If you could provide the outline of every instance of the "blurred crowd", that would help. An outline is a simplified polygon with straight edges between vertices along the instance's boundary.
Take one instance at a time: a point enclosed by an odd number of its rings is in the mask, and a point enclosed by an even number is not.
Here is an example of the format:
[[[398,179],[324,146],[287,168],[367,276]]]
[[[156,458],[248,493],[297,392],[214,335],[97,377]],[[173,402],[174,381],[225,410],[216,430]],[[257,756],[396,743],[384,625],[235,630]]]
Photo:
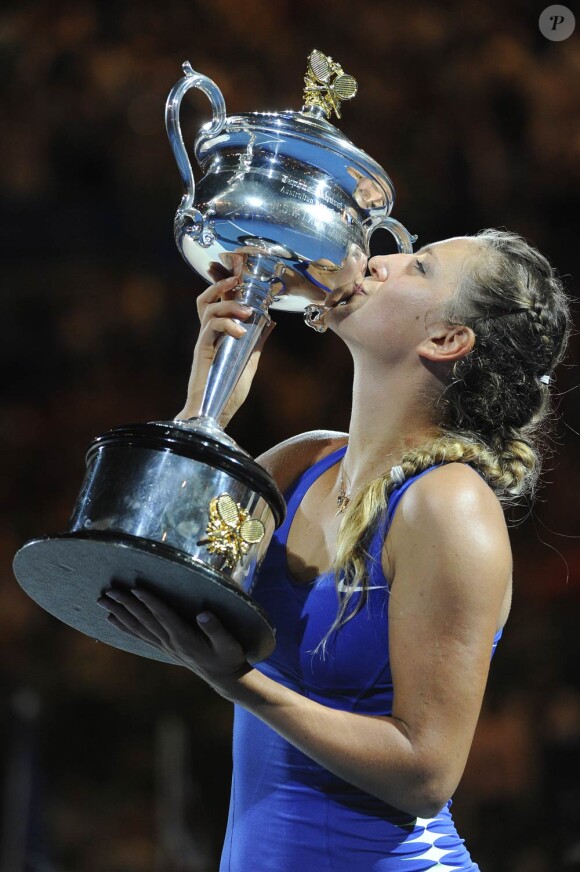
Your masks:
[[[0,16],[1,357],[0,712],[3,760],[1,872],[213,872],[225,824],[230,770],[230,708],[188,674],[96,643],[49,617],[18,588],[11,571],[12,555],[28,537],[64,530],[82,479],[85,449],[92,437],[122,423],[172,418],[182,404],[196,328],[195,297],[204,284],[182,261],[172,240],[173,216],[181,195],[180,180],[164,130],[164,102],[186,59],[219,84],[230,113],[300,107],[306,57],[314,46],[331,55],[360,82],[357,98],[343,108],[342,131],[386,168],[398,191],[394,213],[423,243],[492,226],[505,226],[529,238],[558,266],[572,295],[578,294],[577,248],[580,183],[580,37],[552,43],[537,28],[543,5],[517,0],[495,6],[478,0],[388,0],[312,4],[299,0],[189,0],[167,0],[162,4],[98,0],[4,3]],[[539,502],[514,514],[515,594],[513,613],[493,663],[489,689],[468,767],[452,811],[482,872],[555,872],[580,868],[580,660],[580,576],[578,346],[575,340],[568,363],[558,377],[553,456],[548,460]],[[350,360],[334,338],[308,332],[297,316],[281,313],[250,399],[230,428],[235,439],[253,454],[302,429],[348,427]],[[184,102],[182,125],[189,145],[210,111],[205,97],[197,92]],[[379,251],[391,238],[372,241]]]

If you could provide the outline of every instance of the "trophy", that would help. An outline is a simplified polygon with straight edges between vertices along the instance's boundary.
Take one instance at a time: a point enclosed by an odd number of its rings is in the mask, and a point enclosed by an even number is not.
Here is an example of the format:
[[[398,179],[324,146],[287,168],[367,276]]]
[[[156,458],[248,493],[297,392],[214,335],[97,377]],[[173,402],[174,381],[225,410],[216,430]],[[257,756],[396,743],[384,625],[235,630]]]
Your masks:
[[[170,92],[166,107],[167,131],[185,188],[174,223],[176,245],[188,264],[209,282],[213,262],[242,272],[236,298],[252,310],[241,338],[222,336],[212,364],[198,418],[123,426],[97,437],[88,448],[86,475],[66,532],[30,540],[16,554],[13,571],[22,587],[41,606],[62,621],[96,639],[149,658],[173,662],[160,651],[112,627],[96,600],[110,586],[151,589],[191,620],[202,610],[211,610],[240,642],[251,664],[268,657],[275,645],[275,629],[263,609],[251,597],[252,586],[274,530],[284,519],[285,504],[271,476],[222,430],[219,419],[251,354],[268,323],[270,308],[302,313],[308,326],[323,332],[325,301],[330,292],[343,289],[346,296],[367,266],[371,233],[382,227],[393,233],[400,251],[411,252],[414,239],[391,215],[395,189],[383,169],[327,120],[333,110],[340,119],[340,103],[355,96],[358,83],[335,62],[315,49],[308,60],[302,111],[250,113],[227,117],[223,96],[214,82],[183,64],[183,75]],[[183,96],[192,87],[203,91],[210,101],[214,118],[200,129],[192,149],[203,176],[196,185],[178,119]]]

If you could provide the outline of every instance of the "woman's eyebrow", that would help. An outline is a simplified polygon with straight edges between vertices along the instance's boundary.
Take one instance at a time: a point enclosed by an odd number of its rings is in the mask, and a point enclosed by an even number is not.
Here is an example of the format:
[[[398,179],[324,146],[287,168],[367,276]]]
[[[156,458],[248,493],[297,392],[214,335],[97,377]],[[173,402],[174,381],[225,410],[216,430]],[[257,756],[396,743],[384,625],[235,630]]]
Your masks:
[[[436,264],[440,264],[437,257],[429,246],[426,246],[422,248],[415,254],[421,255],[419,254],[428,254],[432,256]]]

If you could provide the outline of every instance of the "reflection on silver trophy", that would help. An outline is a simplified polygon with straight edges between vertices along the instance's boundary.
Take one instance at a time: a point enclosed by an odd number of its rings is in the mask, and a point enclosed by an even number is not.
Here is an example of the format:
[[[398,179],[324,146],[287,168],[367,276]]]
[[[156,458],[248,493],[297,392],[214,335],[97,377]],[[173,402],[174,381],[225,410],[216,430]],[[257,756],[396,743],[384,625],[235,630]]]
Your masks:
[[[303,110],[246,114],[227,117],[223,96],[214,82],[183,64],[184,75],[169,93],[166,110],[167,131],[186,190],[175,217],[175,240],[185,260],[209,282],[212,262],[242,273],[236,297],[253,311],[242,338],[223,337],[211,367],[199,417],[187,421],[159,422],[120,427],[95,439],[88,451],[86,476],[66,533],[31,540],[15,555],[14,572],[25,591],[51,614],[98,640],[147,657],[164,660],[165,656],[138,639],[133,640],[109,624],[95,601],[108,586],[151,588],[189,617],[205,609],[213,611],[242,644],[251,663],[267,657],[275,646],[275,631],[263,609],[250,598],[252,583],[273,533],[284,517],[285,504],[271,477],[223,431],[218,421],[250,356],[270,320],[269,308],[302,312],[307,324],[323,332],[326,295],[338,290],[347,295],[366,266],[371,234],[380,227],[392,232],[400,251],[411,252],[414,239],[390,214],[394,200],[394,187],[383,169],[327,120],[333,110],[339,118],[341,101],[354,97],[358,85],[336,62],[315,50],[309,56]],[[183,96],[191,87],[202,90],[212,104],[213,120],[201,128],[192,150],[203,175],[196,185],[178,119]]]

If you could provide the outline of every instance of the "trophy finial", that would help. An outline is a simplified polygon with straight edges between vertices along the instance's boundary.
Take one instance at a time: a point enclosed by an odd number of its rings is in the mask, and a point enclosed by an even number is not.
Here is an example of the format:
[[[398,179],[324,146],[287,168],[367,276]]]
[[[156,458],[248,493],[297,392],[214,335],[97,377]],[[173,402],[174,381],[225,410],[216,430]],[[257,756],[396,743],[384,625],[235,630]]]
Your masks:
[[[306,109],[320,108],[328,119],[333,111],[340,120],[340,102],[353,98],[356,94],[358,85],[354,77],[344,73],[342,67],[331,58],[315,48],[308,57],[308,68],[305,76],[304,103]]]

